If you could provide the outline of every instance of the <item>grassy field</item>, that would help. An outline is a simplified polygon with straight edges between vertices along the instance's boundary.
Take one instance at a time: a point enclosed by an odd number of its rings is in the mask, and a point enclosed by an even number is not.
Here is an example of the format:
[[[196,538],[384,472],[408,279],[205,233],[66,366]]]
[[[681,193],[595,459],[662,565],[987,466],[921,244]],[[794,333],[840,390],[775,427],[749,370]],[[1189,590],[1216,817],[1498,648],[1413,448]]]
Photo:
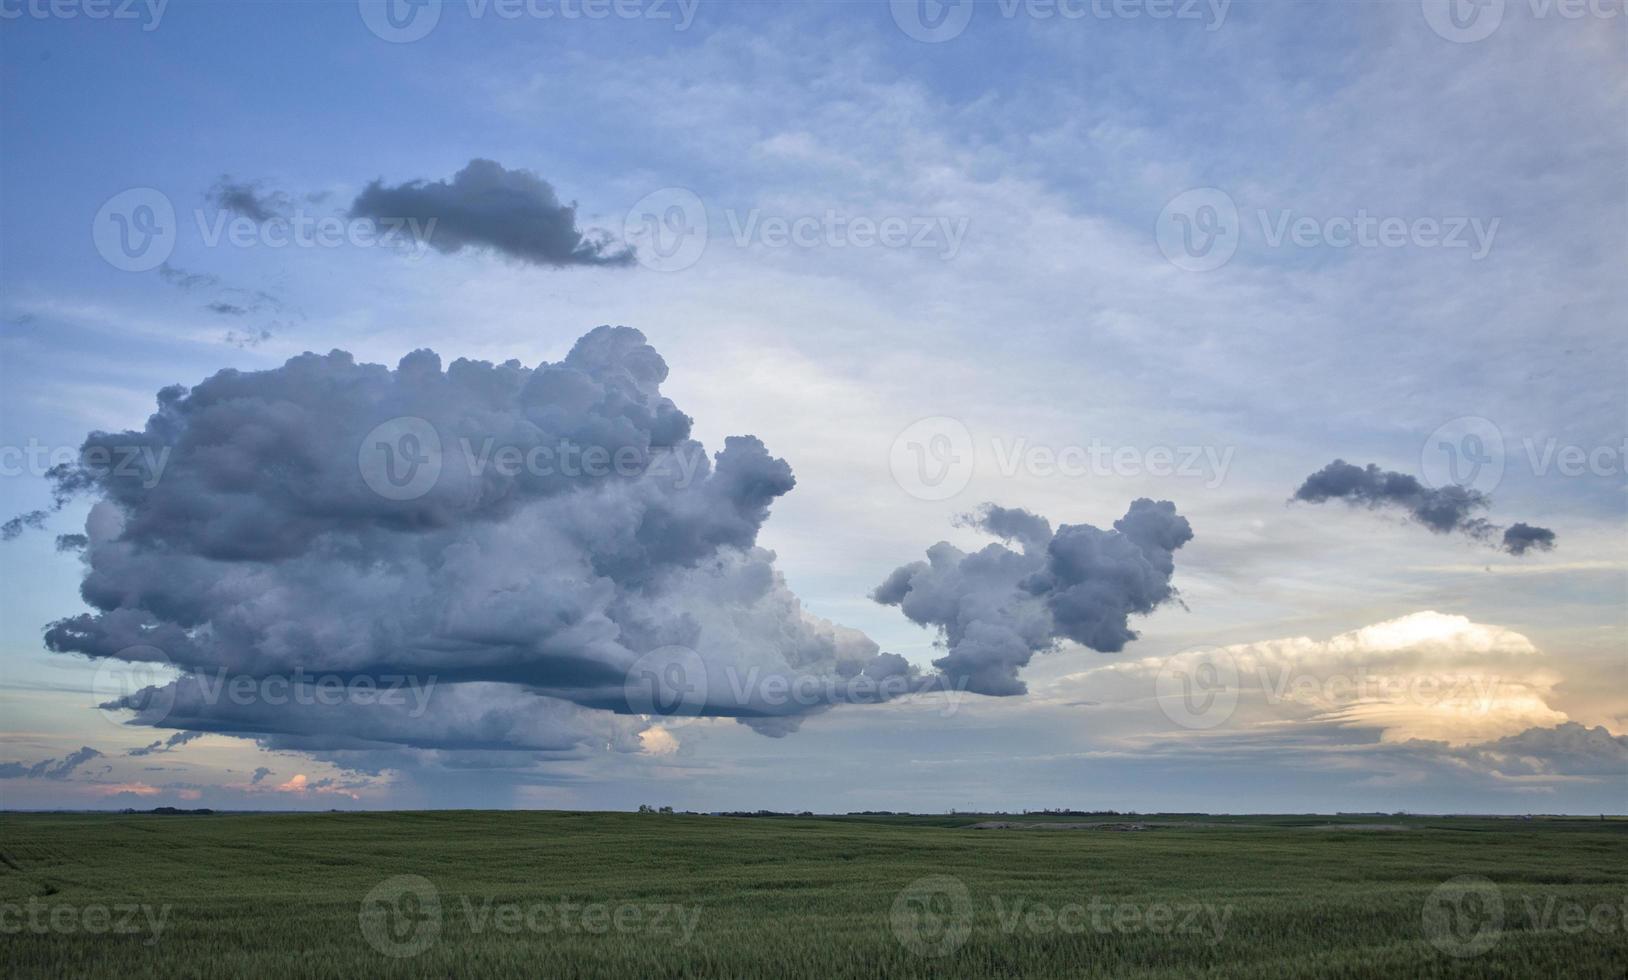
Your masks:
[[[740,818],[628,813],[447,812],[177,815],[0,814],[0,973],[7,977],[442,977],[490,974],[535,977],[1196,977],[1624,977],[1628,960],[1628,820],[1354,817],[986,817]],[[1145,829],[974,830],[981,820],[1047,821],[1136,824]]]

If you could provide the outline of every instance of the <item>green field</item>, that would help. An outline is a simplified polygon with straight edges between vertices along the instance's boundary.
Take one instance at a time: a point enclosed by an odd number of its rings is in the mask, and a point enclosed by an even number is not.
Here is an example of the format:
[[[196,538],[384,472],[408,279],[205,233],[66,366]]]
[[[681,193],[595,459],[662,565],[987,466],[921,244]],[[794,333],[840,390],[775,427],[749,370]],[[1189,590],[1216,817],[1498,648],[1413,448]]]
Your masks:
[[[495,975],[538,977],[1148,977],[1623,977],[1628,966],[1628,820],[1345,817],[974,817],[760,818],[582,813],[440,811],[407,813],[157,815],[9,814],[0,815],[0,973],[7,977],[435,977]],[[969,829],[980,820],[1047,821],[1121,825],[1070,829]]]

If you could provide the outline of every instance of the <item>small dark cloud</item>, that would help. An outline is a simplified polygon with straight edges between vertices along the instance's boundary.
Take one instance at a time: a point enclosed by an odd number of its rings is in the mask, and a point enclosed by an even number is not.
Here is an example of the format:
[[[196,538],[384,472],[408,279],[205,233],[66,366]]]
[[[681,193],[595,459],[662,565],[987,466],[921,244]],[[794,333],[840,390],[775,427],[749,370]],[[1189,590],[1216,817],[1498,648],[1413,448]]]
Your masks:
[[[156,740],[148,745],[127,751],[127,756],[144,756],[172,751],[180,746],[203,736],[204,732],[182,731],[172,735],[166,740]]]
[[[161,279],[185,291],[189,291],[202,287],[211,287],[217,285],[219,281],[215,276],[202,273],[192,273],[165,262],[160,265],[157,272]]]
[[[372,218],[381,222],[416,222],[430,246],[444,253],[456,253],[467,247],[484,248],[538,266],[626,266],[634,260],[634,250],[602,236],[587,236],[576,226],[576,204],[561,204],[552,186],[537,174],[523,169],[510,170],[491,160],[474,159],[448,181],[417,180],[391,187],[376,179],[352,203],[350,216]]]
[[[83,534],[63,534],[56,537],[56,550],[60,553],[82,551],[88,544],[88,536]]]
[[[273,335],[270,330],[262,328],[257,331],[253,330],[244,332],[228,331],[223,339],[225,343],[241,349],[255,347],[264,342],[271,339]]]
[[[1521,555],[1531,548],[1544,551],[1553,550],[1556,538],[1555,533],[1550,529],[1517,522],[1505,530],[1502,541],[1504,549],[1513,555]]]
[[[207,304],[205,308],[220,315],[239,316],[246,315],[249,311],[244,307],[223,301],[217,301]]]
[[[251,785],[255,785],[260,783],[267,777],[274,774],[273,770],[267,767],[262,767],[255,768],[250,781]]]
[[[1553,548],[1555,534],[1549,530],[1519,523],[1505,530],[1477,514],[1490,508],[1492,498],[1476,490],[1455,485],[1431,489],[1409,474],[1381,469],[1376,465],[1359,466],[1337,459],[1308,477],[1295,492],[1292,500],[1313,503],[1342,500],[1352,506],[1364,506],[1371,510],[1388,509],[1400,510],[1417,523],[1438,534],[1460,533],[1520,556],[1530,547]]]
[[[25,778],[38,778],[60,780],[68,778],[78,767],[95,758],[101,757],[103,753],[88,746],[84,746],[59,760],[53,758],[30,764],[13,762],[0,764],[0,779]]]
[[[223,175],[206,194],[206,199],[216,206],[260,223],[287,216],[291,203],[287,195],[277,191],[264,191],[262,182],[234,180],[230,175]]]
[[[1404,509],[1415,520],[1438,534],[1458,530],[1476,536],[1485,536],[1489,527],[1484,519],[1471,516],[1474,511],[1487,509],[1491,501],[1481,492],[1455,485],[1441,488],[1428,488],[1414,477],[1400,472],[1381,470],[1375,463],[1362,467],[1337,459],[1306,479],[1293,495],[1296,500],[1314,503],[1337,499],[1375,509],[1389,507]]]
[[[0,525],[0,541],[8,541],[15,540],[27,529],[41,530],[52,511],[40,509],[28,512],[9,519]]]

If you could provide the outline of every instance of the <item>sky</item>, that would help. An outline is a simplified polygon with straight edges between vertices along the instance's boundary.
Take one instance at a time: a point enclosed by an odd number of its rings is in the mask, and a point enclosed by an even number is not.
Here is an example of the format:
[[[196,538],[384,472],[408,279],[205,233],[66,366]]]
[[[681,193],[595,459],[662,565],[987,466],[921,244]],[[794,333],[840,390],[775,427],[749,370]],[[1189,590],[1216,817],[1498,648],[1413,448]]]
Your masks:
[[[0,804],[7,808],[202,806],[231,809],[472,807],[871,810],[1622,812],[1628,800],[1628,475],[1625,27],[1621,3],[1517,0],[728,3],[711,0],[425,0],[421,2],[2,2],[0,6],[0,486],[0,713]]]

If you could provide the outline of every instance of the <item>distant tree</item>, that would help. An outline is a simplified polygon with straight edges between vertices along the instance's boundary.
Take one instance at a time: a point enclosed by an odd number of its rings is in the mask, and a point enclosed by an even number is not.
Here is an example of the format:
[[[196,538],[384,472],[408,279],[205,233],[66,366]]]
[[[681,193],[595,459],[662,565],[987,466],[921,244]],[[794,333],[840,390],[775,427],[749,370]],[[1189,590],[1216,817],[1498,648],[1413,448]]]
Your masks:
[[[656,812],[654,808],[647,804],[640,804],[638,808],[638,813],[643,814],[651,814]]]

